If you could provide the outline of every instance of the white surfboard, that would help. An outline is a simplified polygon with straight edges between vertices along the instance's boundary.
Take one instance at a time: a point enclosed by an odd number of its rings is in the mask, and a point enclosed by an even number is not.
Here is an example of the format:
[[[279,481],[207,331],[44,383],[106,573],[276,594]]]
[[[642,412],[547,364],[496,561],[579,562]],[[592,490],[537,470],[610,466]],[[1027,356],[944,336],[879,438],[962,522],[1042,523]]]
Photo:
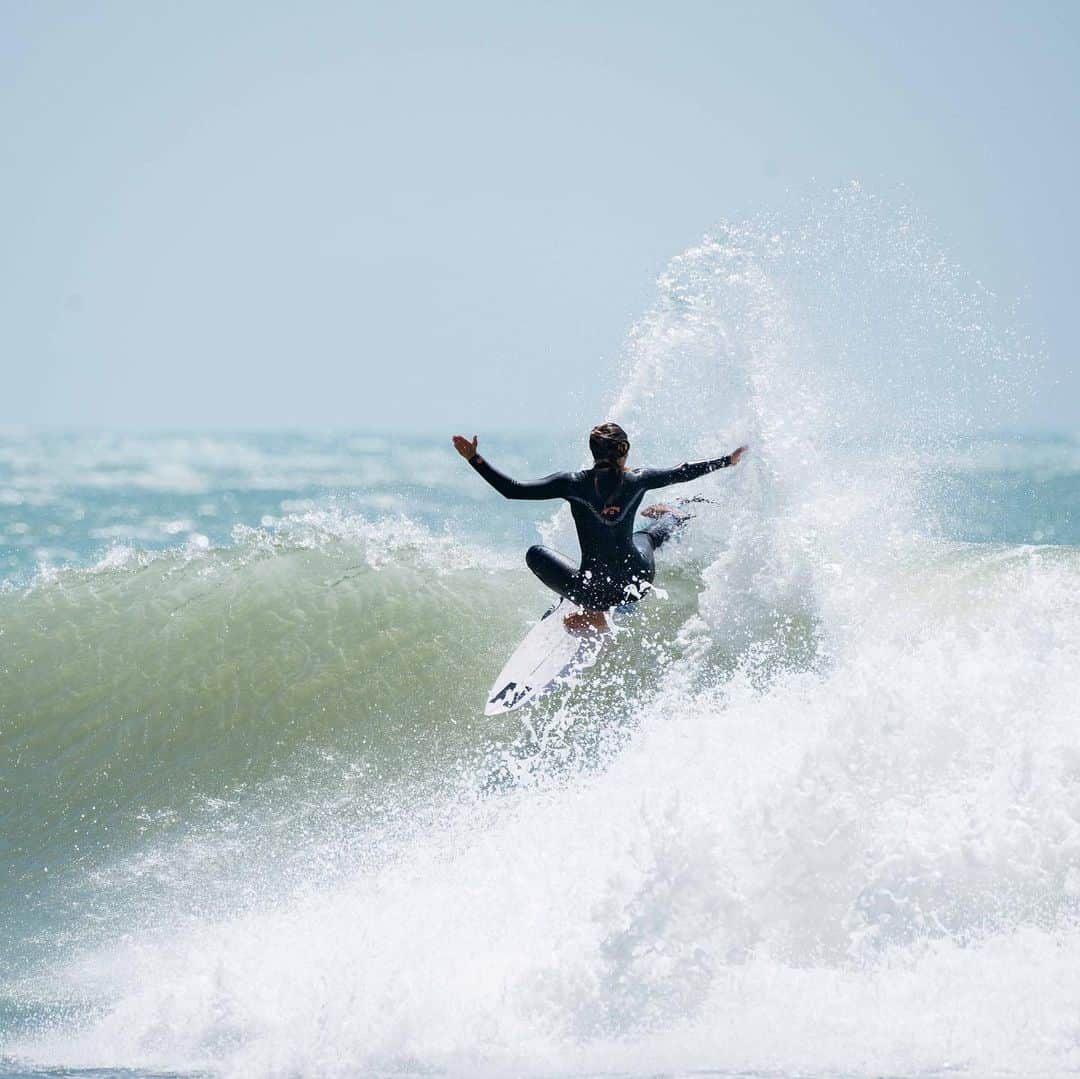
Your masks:
[[[566,615],[580,612],[581,608],[561,598],[529,632],[508,660],[489,692],[484,714],[490,716],[505,714],[531,703],[595,663],[603,644],[611,637],[613,629],[611,611],[605,614],[607,629],[582,635],[573,634],[566,629],[563,621]]]

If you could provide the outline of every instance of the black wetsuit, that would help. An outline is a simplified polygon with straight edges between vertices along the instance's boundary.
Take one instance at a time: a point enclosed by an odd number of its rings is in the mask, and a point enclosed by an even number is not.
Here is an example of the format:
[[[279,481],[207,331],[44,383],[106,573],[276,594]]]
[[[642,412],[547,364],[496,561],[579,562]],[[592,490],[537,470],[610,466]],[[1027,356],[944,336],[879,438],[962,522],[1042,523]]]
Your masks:
[[[569,501],[581,550],[580,568],[562,555],[536,544],[527,551],[526,564],[546,586],[577,604],[590,609],[606,609],[639,598],[656,573],[653,553],[681,523],[674,515],[664,515],[647,528],[636,532],[633,528],[636,514],[646,491],[692,480],[731,464],[729,456],[697,463],[686,463],[670,469],[641,469],[624,471],[613,489],[606,474],[594,469],[554,474],[537,481],[522,483],[503,475],[477,454],[468,461],[478,473],[507,499],[536,500],[563,498]],[[600,493],[602,488],[609,488],[606,497]]]

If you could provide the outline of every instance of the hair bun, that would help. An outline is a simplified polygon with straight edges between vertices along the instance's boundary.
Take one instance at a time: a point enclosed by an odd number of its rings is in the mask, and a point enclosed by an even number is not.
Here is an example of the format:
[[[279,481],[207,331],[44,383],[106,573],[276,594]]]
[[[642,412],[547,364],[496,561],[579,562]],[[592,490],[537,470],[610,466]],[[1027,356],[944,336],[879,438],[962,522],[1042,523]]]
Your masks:
[[[607,422],[594,427],[590,433],[589,442],[590,450],[597,464],[607,463],[612,464],[629,453],[630,444],[627,435],[621,426],[612,422]]]

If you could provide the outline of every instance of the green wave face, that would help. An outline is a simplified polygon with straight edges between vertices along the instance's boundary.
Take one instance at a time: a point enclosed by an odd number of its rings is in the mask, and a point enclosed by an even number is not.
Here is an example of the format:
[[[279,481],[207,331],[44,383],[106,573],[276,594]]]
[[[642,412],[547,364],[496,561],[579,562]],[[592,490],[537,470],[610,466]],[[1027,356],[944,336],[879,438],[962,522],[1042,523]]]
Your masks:
[[[0,711],[5,750],[0,766],[7,879],[13,895],[34,896],[43,885],[76,877],[129,847],[135,838],[182,820],[191,808],[278,780],[304,756],[346,749],[360,753],[352,765],[387,783],[439,768],[436,762],[458,757],[476,730],[471,718],[487,687],[485,665],[475,661],[514,636],[525,594],[521,574],[419,572],[406,561],[374,569],[355,551],[286,549],[257,555],[240,548],[201,558],[162,557],[138,568],[68,574],[26,592],[0,595],[4,682]]]
[[[471,792],[507,781],[511,758],[535,754],[516,716],[495,722],[481,717],[486,691],[509,652],[547,602],[547,595],[522,569],[481,569],[432,539],[386,552],[345,541],[308,546],[256,541],[194,557],[173,554],[95,571],[66,571],[23,592],[0,593],[4,675],[0,717],[6,753],[0,761],[5,869],[9,900],[20,910],[16,951],[29,965],[41,952],[79,946],[122,925],[133,909],[174,905],[178,888],[195,907],[235,906],[244,875],[254,875],[266,896],[310,875],[320,857],[347,861],[390,816],[407,815],[402,827],[418,827],[421,802],[462,785]],[[627,708],[627,689],[661,661],[654,642],[671,633],[693,604],[692,580],[676,578],[675,602],[654,608],[620,643],[620,655],[599,665],[590,713],[597,721]],[[558,698],[543,705],[540,715],[559,710]],[[215,842],[184,839],[208,831]]]

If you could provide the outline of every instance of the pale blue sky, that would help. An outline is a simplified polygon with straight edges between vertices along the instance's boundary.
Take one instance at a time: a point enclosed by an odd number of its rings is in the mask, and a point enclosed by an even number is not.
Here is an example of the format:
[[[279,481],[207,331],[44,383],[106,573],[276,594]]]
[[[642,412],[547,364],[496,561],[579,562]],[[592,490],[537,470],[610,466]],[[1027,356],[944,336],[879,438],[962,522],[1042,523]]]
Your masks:
[[[1,423],[126,427],[496,427],[514,406],[532,428],[589,415],[611,396],[610,367],[628,327],[651,303],[657,271],[721,219],[781,205],[793,191],[855,179],[886,194],[902,186],[957,262],[1003,297],[1026,295],[1026,322],[1045,340],[1048,364],[1021,421],[1061,428],[1080,427],[1075,255],[1079,238],[1080,3],[304,3],[4,3],[0,10],[0,132],[4,158],[0,272]]]

